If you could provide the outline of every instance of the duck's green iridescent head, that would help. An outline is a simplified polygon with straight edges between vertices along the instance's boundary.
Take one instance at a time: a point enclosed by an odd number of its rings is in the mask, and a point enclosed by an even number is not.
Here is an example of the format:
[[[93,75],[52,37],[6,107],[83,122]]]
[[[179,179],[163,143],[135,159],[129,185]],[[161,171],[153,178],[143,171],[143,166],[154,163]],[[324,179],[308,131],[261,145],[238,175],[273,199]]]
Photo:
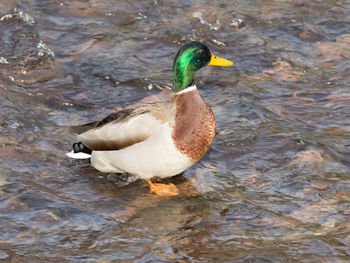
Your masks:
[[[173,76],[174,80],[173,85],[173,92],[178,92],[185,89],[193,84],[194,80],[195,73],[201,68],[207,65],[218,66],[232,66],[234,62],[214,56],[209,50],[208,47],[201,43],[193,41],[186,44],[180,48],[176,55],[174,59],[173,68]]]

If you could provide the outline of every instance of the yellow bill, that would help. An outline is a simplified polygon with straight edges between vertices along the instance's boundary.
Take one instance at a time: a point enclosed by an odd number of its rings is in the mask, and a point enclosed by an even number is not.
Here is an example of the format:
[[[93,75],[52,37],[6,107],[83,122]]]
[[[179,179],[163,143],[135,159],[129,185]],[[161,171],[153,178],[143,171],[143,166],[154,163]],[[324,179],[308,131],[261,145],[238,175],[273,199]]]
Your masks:
[[[225,67],[229,66],[233,66],[235,64],[232,61],[218,57],[212,54],[211,55],[211,59],[209,63],[207,64],[210,66],[225,66]]]

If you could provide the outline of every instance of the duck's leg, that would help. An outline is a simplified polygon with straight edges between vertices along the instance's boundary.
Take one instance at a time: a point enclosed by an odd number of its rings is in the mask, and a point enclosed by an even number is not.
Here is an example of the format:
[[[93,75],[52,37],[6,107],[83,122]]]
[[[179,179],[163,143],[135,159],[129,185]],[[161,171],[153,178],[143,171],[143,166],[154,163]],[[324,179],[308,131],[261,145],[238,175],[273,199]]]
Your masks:
[[[146,179],[146,180],[150,187],[151,192],[154,192],[156,195],[161,196],[175,196],[179,194],[179,190],[178,189],[174,184],[170,183],[169,184],[155,183],[152,182],[151,179]]]

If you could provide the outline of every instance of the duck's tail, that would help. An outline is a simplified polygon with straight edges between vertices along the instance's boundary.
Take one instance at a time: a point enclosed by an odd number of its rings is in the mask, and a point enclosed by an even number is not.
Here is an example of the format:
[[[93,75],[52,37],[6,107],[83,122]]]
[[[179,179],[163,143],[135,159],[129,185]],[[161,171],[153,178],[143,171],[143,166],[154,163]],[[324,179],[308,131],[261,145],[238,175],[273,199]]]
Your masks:
[[[74,159],[87,159],[91,158],[91,154],[92,150],[91,150],[85,146],[82,142],[77,142],[79,143],[74,143],[72,147],[74,149],[70,152],[66,153],[66,157],[67,156]]]

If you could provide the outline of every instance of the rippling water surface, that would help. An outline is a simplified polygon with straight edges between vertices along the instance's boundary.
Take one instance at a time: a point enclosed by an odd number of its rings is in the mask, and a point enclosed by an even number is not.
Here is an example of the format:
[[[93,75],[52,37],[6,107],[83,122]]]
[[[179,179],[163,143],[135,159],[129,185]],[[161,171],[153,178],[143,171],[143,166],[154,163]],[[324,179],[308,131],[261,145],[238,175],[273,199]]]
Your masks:
[[[27,0],[4,0],[0,4],[0,261],[9,262],[350,262],[350,5],[348,1],[295,1],[287,0],[195,1]],[[102,118],[113,110],[134,103],[171,85],[173,57],[179,47],[189,40],[204,41],[216,55],[236,61],[234,68],[205,68],[198,73],[196,81],[202,95],[213,109],[217,122],[217,134],[210,150],[200,162],[177,177],[170,179],[182,191],[178,197],[161,198],[151,193],[146,183],[131,177],[101,174],[82,161],[72,161],[64,156],[76,139],[68,127]]]

